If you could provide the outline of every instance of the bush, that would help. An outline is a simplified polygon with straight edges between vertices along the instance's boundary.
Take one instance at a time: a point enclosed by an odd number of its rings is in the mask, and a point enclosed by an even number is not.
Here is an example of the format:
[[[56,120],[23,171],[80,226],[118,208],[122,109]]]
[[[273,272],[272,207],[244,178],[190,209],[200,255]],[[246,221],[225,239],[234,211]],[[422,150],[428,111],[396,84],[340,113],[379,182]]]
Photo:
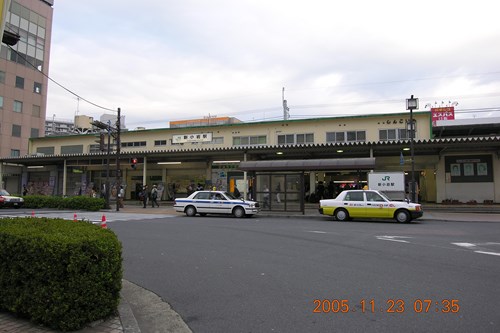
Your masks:
[[[57,196],[31,195],[24,197],[24,208],[44,208],[67,209],[72,209],[94,211],[98,211],[101,209],[105,208],[105,198],[95,198],[84,196],[77,196],[69,197],[65,198]]]
[[[86,223],[80,223],[59,219],[35,218],[0,218],[0,310],[6,310],[27,318],[37,323],[59,330],[77,330],[91,322],[109,317],[117,312],[122,274],[121,245],[113,231]]]

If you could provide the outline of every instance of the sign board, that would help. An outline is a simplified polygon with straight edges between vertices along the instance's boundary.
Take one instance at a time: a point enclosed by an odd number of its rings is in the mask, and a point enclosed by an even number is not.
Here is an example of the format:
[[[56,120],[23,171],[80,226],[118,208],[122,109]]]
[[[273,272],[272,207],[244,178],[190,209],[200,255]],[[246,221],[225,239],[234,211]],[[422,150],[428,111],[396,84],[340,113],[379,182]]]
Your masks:
[[[174,144],[193,142],[211,142],[212,140],[212,133],[191,133],[193,134],[173,135],[173,140],[172,140]]]
[[[373,190],[377,190],[385,192],[405,192],[405,177],[404,172],[377,172],[373,173],[368,173],[368,184],[369,188]]]
[[[431,108],[432,122],[434,126],[438,120],[454,120],[454,107],[452,106],[450,107],[445,107]]]

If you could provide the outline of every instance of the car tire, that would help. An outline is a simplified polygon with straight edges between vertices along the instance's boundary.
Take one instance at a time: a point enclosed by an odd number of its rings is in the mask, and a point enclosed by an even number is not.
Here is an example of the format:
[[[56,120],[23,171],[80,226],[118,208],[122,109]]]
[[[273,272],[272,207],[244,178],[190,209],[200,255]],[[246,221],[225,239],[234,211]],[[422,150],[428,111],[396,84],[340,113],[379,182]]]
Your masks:
[[[396,210],[395,217],[396,221],[400,223],[408,223],[412,220],[411,219],[409,212],[405,210],[398,210],[397,212]]]
[[[233,215],[238,218],[242,218],[245,217],[245,210],[241,207],[238,206],[233,209]]]
[[[344,209],[339,209],[335,211],[335,219],[338,221],[348,221],[349,219],[349,213]]]
[[[187,206],[185,209],[185,214],[190,217],[194,217],[195,216],[197,212],[195,207],[193,206]]]

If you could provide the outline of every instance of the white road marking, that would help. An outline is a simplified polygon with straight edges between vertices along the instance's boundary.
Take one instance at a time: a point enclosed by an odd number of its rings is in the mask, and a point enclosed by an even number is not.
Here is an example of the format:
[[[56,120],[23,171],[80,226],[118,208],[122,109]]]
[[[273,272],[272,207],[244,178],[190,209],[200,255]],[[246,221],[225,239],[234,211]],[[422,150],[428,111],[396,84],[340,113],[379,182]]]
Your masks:
[[[384,240],[398,242],[404,243],[408,243],[410,242],[405,240],[399,239],[396,238],[410,238],[412,237],[404,236],[390,236],[384,235],[386,236],[376,236],[376,238],[380,240]]]
[[[491,255],[500,256],[500,253],[493,252],[479,251],[474,251],[475,253],[486,254]]]
[[[494,242],[487,242],[485,243],[450,243],[454,245],[455,245],[469,249],[474,250],[475,253],[492,255],[499,256],[500,256],[500,253],[495,252],[483,251],[475,250],[473,249],[479,247],[477,246],[500,245],[500,243]]]
[[[305,232],[316,233],[321,234],[325,234],[328,232],[321,231],[309,230],[311,231],[307,231]]]
[[[468,248],[475,247],[476,245],[477,244],[469,243],[453,243],[451,244],[455,245]]]

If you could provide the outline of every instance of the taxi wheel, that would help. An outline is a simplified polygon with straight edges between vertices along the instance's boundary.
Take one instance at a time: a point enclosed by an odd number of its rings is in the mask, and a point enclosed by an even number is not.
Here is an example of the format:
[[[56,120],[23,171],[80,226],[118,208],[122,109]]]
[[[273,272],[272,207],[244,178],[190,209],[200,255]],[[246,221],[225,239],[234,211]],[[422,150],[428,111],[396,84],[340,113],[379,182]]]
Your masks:
[[[196,215],[196,208],[193,206],[189,206],[185,208],[185,212],[187,216],[192,217]]]
[[[411,219],[410,216],[410,214],[405,210],[400,210],[396,212],[395,217],[396,221],[400,223],[409,223]]]
[[[336,220],[341,221],[347,221],[349,219],[349,215],[347,211],[344,209],[337,209],[339,210],[335,211],[335,216]]]
[[[235,207],[233,210],[233,215],[238,218],[241,218],[245,216],[245,212],[243,208],[241,207]]]

